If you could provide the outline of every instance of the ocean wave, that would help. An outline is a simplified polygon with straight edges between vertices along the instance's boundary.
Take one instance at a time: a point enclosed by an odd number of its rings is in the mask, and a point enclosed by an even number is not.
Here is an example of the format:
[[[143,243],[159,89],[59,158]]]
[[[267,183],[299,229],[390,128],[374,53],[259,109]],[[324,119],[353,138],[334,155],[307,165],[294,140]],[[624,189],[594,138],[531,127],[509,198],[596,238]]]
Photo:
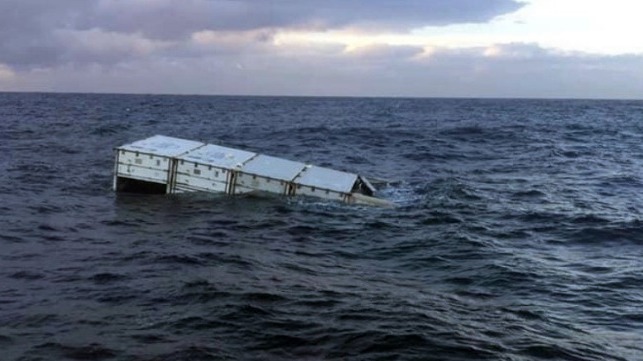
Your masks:
[[[250,97],[195,97],[132,95],[0,94],[3,118],[0,187],[0,347],[8,359],[25,360],[93,359],[116,360],[304,359],[577,360],[637,360],[641,354],[642,225],[640,188],[640,102],[461,99],[369,99]],[[377,193],[397,206],[383,209],[313,199],[203,194],[145,195],[112,192],[113,147],[157,133],[202,140],[393,180]]]

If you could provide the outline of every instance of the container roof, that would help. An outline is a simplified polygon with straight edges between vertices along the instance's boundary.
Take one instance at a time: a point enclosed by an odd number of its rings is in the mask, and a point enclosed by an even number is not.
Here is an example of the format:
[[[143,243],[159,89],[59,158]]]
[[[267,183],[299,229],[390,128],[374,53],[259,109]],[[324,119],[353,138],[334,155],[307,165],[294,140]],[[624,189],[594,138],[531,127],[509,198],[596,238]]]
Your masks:
[[[275,157],[263,155],[259,155],[247,162],[241,169],[242,172],[246,173],[280,180],[289,181],[293,180],[305,167],[304,163],[297,162]]]
[[[205,143],[182,139],[159,135],[156,135],[151,137],[128,144],[126,144],[118,148],[118,149],[152,154],[160,156],[175,157],[194,149],[203,146]]]
[[[334,191],[347,193],[351,191],[356,181],[358,176],[355,174],[344,172],[322,167],[313,166],[308,168],[297,177],[294,181],[295,183],[307,186],[315,187],[321,189],[326,189]]]
[[[215,166],[220,168],[231,169],[242,165],[250,159],[257,155],[256,153],[210,144],[205,145],[177,158],[203,164]]]

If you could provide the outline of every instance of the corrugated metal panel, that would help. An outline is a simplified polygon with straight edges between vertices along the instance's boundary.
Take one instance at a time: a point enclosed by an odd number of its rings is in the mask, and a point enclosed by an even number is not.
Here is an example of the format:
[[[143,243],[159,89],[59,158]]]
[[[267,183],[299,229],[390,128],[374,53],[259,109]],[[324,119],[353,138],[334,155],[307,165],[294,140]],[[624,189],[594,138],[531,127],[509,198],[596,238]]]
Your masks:
[[[176,180],[176,188],[187,190],[222,192],[226,192],[227,184],[225,176],[222,181],[216,179],[201,177],[181,173],[177,173]]]
[[[205,144],[200,142],[176,138],[158,135],[148,138],[124,145],[118,148],[119,149],[152,154],[168,157],[175,157],[194,149],[202,146]]]
[[[290,181],[294,179],[305,167],[304,163],[297,162],[265,155],[258,155],[246,163],[240,170],[244,173],[266,177],[279,180]]]
[[[167,171],[129,165],[123,164],[118,164],[117,171],[118,176],[123,176],[129,178],[143,180],[156,183],[165,184],[167,183]]]
[[[227,182],[228,178],[228,172],[230,171],[224,168],[187,161],[181,159],[178,163],[176,169],[177,176],[182,175],[188,177],[192,177],[208,179],[215,181],[222,182]]]
[[[294,181],[294,183],[312,187],[346,193],[351,192],[353,186],[357,179],[357,175],[349,173],[321,167],[312,166],[308,168],[297,177]]]
[[[166,170],[168,169],[169,157],[161,156],[149,153],[142,153],[129,150],[120,149],[119,152],[118,163],[123,164],[153,169]]]
[[[266,177],[258,175],[245,173],[240,173],[236,178],[234,193],[245,193],[249,190],[252,190],[266,192],[287,195],[288,187],[288,181],[276,179],[270,177]]]
[[[177,158],[191,161],[197,163],[228,169],[232,169],[243,164],[256,155],[256,153],[230,148],[220,146],[216,145],[208,144]]]
[[[295,191],[294,195],[301,196],[308,196],[315,197],[332,200],[343,201],[348,193],[343,192],[339,192],[326,189],[308,186],[302,185],[298,185],[295,187]]]

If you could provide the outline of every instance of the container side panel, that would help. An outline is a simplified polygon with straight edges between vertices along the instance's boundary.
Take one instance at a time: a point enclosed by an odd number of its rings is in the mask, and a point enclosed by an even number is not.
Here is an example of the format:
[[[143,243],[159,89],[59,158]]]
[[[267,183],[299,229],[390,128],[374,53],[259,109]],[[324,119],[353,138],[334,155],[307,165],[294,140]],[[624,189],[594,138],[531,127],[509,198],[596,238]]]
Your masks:
[[[166,184],[167,182],[167,171],[163,171],[141,167],[122,164],[118,164],[117,176],[119,177],[135,179],[143,180],[157,183]]]
[[[179,185],[177,184],[174,189],[174,193],[178,194],[183,193],[190,193],[194,192],[203,191],[203,190],[192,187],[181,185]]]
[[[212,180],[214,181],[227,182],[227,174],[229,170],[216,167],[211,165],[201,164],[183,160],[178,160],[177,171],[178,173]]]
[[[307,196],[325,199],[337,201],[342,201],[344,198],[344,193],[333,191],[326,189],[322,189],[308,186],[298,185],[296,188],[296,195]]]
[[[140,167],[144,167],[152,169],[163,170],[167,171],[170,165],[170,158],[164,156],[160,156],[151,154],[138,153],[124,150],[119,150],[119,163],[131,165]]]
[[[236,188],[245,188],[272,193],[279,194],[286,194],[287,190],[287,182],[281,180],[268,178],[250,174],[243,173],[239,173],[236,179]]]
[[[254,192],[258,192],[258,190],[241,186],[236,186],[234,189],[234,193],[235,195],[252,193]]]
[[[226,192],[227,182],[215,181],[211,179],[202,178],[189,175],[188,174],[178,173],[176,181],[177,182],[176,187],[179,188],[188,188],[201,191],[222,192]]]
[[[119,153],[117,150],[115,153],[115,161],[113,169],[113,189],[114,191],[118,191],[118,173],[119,157]]]

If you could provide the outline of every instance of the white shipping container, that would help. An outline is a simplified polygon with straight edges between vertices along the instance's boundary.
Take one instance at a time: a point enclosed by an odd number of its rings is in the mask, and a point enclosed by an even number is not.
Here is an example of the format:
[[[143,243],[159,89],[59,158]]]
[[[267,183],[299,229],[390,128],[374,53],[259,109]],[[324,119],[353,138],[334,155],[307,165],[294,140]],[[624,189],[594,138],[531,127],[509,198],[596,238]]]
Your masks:
[[[127,188],[132,188],[136,190],[141,184],[136,181],[148,182],[165,185],[167,193],[169,193],[169,188],[173,183],[174,174],[172,170],[174,158],[189,151],[203,146],[204,143],[159,135],[124,145],[116,149],[116,154],[114,184],[114,190],[127,190]]]
[[[223,192],[229,193],[231,181],[234,179],[234,170],[242,166],[243,164],[257,155],[256,153],[224,147],[216,145],[209,144],[198,148],[181,156],[177,157],[177,172],[175,188],[183,190]]]
[[[295,177],[305,169],[306,165],[302,163],[260,154],[253,158],[243,165],[237,173],[233,194],[246,193],[252,191],[262,191],[286,195],[290,194],[290,184]]]
[[[116,148],[116,156],[114,178],[114,189],[118,191],[128,190],[159,193],[173,193],[191,191],[221,192],[229,194],[238,194],[258,191],[290,196],[302,195],[353,203],[362,203],[378,205],[391,205],[386,201],[372,197],[375,190],[366,179],[356,174],[316,166],[242,150],[176,138],[158,135]]]
[[[353,187],[357,180],[358,176],[354,174],[321,167],[310,166],[293,181],[297,184],[295,194],[300,195],[304,195],[336,200],[342,200],[351,193]]]

